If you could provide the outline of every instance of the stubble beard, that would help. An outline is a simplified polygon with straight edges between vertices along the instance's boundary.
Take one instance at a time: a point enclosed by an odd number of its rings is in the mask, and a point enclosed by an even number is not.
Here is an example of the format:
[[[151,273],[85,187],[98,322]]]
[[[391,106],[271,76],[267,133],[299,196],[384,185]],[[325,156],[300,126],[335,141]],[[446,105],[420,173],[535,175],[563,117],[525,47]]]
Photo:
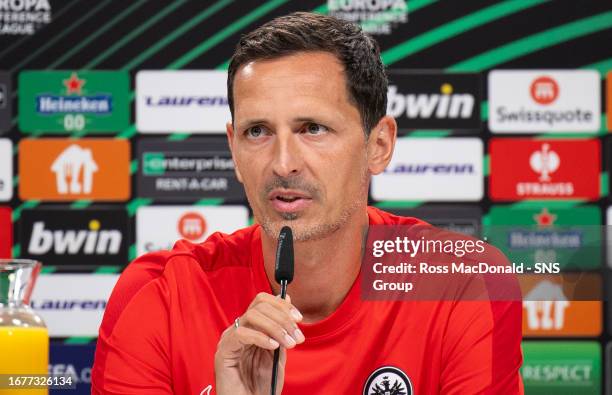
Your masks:
[[[320,240],[328,237],[346,224],[358,210],[365,200],[367,203],[367,197],[369,174],[367,168],[362,171],[359,192],[353,196],[351,200],[344,207],[338,216],[332,219],[328,222],[317,223],[310,225],[300,223],[300,213],[280,213],[282,220],[275,220],[264,212],[260,215],[256,215],[258,221],[262,228],[270,238],[277,240],[280,232],[283,226],[290,226],[292,229],[294,242],[302,242]],[[249,198],[249,203],[254,207],[252,203]]]

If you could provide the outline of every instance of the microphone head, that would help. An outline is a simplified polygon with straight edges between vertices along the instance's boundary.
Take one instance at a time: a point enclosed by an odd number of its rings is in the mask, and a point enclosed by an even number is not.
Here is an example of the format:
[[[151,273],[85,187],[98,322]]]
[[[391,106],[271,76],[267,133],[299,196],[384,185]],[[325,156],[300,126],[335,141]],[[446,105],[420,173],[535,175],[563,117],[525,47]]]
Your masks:
[[[285,226],[281,229],[279,236],[276,254],[275,273],[275,279],[278,284],[283,280],[287,281],[288,284],[293,280],[294,272],[294,262],[293,239],[291,227]]]

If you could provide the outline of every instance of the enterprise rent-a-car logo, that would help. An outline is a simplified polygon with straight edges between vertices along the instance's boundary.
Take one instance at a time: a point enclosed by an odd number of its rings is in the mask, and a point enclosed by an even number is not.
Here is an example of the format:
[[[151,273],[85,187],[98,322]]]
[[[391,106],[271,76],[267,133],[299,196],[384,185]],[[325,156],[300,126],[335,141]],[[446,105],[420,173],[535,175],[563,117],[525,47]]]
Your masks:
[[[519,133],[584,132],[596,132],[600,129],[601,115],[600,76],[596,70],[495,70],[489,73],[488,82],[489,114],[488,120],[490,130],[494,133],[514,132]]]
[[[141,197],[180,200],[195,200],[205,198],[219,198],[229,200],[242,200],[244,196],[243,188],[236,178],[234,170],[234,164],[225,138],[194,138],[181,141],[168,141],[164,139],[149,139],[139,141],[137,150],[140,163],[138,177],[138,195]]]

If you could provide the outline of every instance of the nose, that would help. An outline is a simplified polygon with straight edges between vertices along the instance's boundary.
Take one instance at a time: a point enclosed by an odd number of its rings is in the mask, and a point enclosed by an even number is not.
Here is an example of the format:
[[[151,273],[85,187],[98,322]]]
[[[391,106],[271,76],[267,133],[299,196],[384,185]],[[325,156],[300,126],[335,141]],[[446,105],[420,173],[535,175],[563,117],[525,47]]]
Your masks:
[[[298,175],[301,172],[303,164],[303,158],[299,142],[299,136],[290,130],[283,130],[278,132],[277,130],[273,153],[274,156],[272,168],[274,173],[280,177],[290,177]]]

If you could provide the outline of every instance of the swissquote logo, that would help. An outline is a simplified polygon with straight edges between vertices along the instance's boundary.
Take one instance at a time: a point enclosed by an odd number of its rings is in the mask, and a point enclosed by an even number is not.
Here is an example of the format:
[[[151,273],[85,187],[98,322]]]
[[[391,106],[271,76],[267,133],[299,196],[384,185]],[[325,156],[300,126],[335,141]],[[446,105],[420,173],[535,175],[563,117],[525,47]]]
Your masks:
[[[480,129],[480,79],[478,74],[459,74],[425,73],[397,70],[390,70],[389,74],[390,82],[388,90],[388,100],[387,113],[397,119],[399,129]]]
[[[209,206],[147,206],[138,208],[136,214],[136,241],[137,251],[139,255],[147,252],[171,249],[176,242],[182,239],[195,243],[203,242],[210,235],[215,232],[231,233],[248,225],[248,211],[246,207],[237,205]]]
[[[63,210],[55,209],[23,210],[21,225],[21,235],[26,255],[52,265],[73,266],[122,265],[127,264],[127,234],[128,220],[126,210],[110,209]]]
[[[489,102],[489,128],[493,133],[510,132],[534,133],[539,132],[597,132],[600,127],[601,104],[600,79],[598,71],[590,70],[493,70],[488,76]]]
[[[61,194],[91,194],[92,190],[94,173],[98,171],[98,167],[93,157],[91,149],[83,148],[75,144],[66,148],[55,160],[51,166],[51,170],[55,173],[56,180],[57,192]]]
[[[399,368],[392,366],[385,366],[375,370],[367,379],[363,391],[363,395],[413,395],[413,386],[408,376]]]
[[[62,201],[82,199],[111,201],[126,200],[130,193],[129,167],[130,163],[130,149],[128,140],[116,139],[91,139],[25,139],[20,142],[20,196],[24,199],[40,199]]]
[[[231,119],[227,98],[227,72],[211,70],[201,71],[139,71],[136,76],[136,120],[137,130],[142,133],[161,133],[178,132],[201,133],[219,133],[225,131],[225,123]]]
[[[598,140],[555,140],[547,141],[523,139],[492,139],[490,143],[491,164],[490,191],[492,199],[525,199],[532,198],[547,199],[572,198],[595,199],[599,198],[599,175],[601,164]]]
[[[393,158],[383,173],[374,177],[372,181],[372,197],[377,200],[416,200],[439,201],[473,201],[480,200],[483,195],[483,145],[481,140],[477,138],[404,138],[397,141]]]
[[[531,84],[530,88],[531,98],[539,104],[544,105],[548,105],[552,103],[557,99],[559,92],[559,88],[557,82],[551,77],[544,76],[535,79]]]
[[[181,236],[186,239],[191,240],[197,240],[201,238],[206,231],[206,222],[204,218],[200,213],[194,212],[187,212],[180,217],[178,223],[178,231]]]

